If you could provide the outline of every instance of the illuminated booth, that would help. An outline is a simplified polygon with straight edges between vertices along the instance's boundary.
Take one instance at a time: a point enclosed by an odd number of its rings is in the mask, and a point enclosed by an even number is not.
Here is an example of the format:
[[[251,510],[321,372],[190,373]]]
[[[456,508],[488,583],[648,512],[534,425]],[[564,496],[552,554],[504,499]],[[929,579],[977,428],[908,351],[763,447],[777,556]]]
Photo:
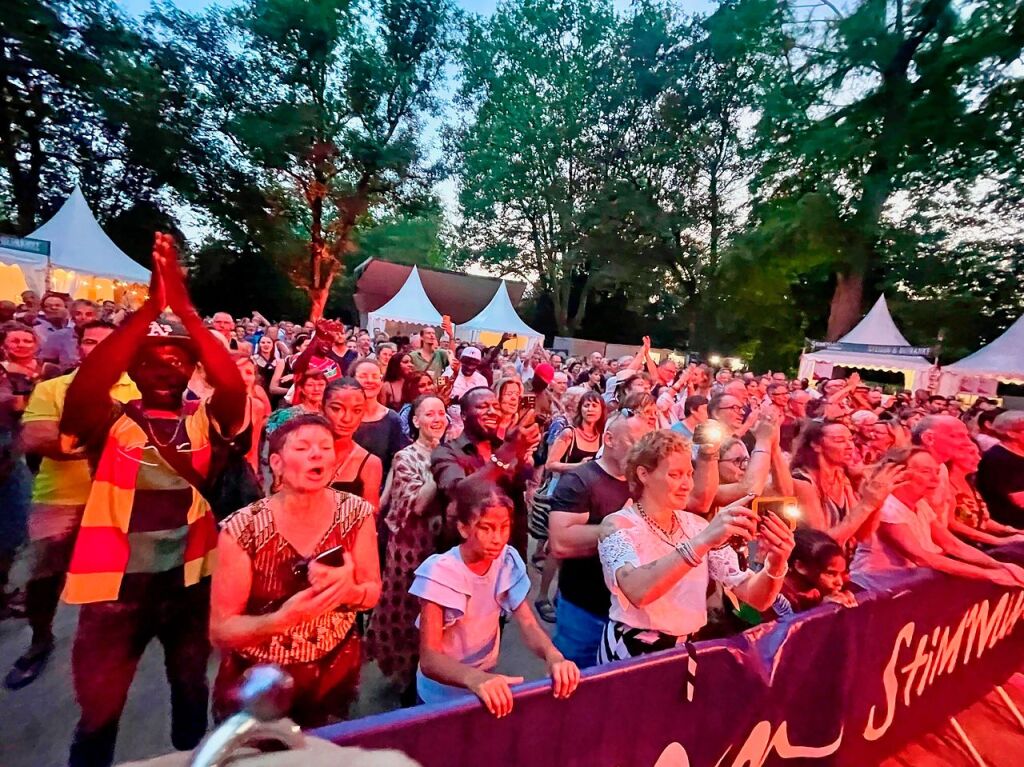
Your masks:
[[[935,366],[923,355],[931,353],[928,347],[912,347],[896,326],[889,311],[883,294],[867,314],[851,331],[836,342],[812,342],[813,351],[801,354],[798,377],[812,381],[816,378],[831,377],[835,367],[862,370],[876,370],[903,374],[906,389],[912,391],[928,387],[928,374]]]
[[[0,299],[20,302],[20,292],[30,289],[41,295],[48,290],[94,301],[112,300],[120,302],[124,297],[135,307],[147,296],[150,271],[138,264],[116,246],[99,226],[78,185],[53,217],[30,234],[28,239],[49,244],[49,256],[0,246]]]
[[[990,343],[968,356],[943,368],[940,383],[939,393],[948,396],[961,393],[994,396],[1000,383],[1024,385],[1024,315],[1016,320],[1006,331]]]
[[[389,335],[401,332],[418,332],[423,325],[439,327],[442,321],[442,315],[431,302],[424,290],[417,267],[413,266],[407,278],[398,291],[383,305],[368,314],[366,327],[371,331],[385,330]]]
[[[524,322],[513,307],[506,283],[502,280],[492,299],[482,311],[470,320],[457,326],[456,333],[459,338],[479,343],[487,347],[496,345],[500,342],[502,334],[506,332],[515,334],[516,340],[506,345],[507,349],[526,349],[534,340],[543,346],[544,335],[533,329]]]

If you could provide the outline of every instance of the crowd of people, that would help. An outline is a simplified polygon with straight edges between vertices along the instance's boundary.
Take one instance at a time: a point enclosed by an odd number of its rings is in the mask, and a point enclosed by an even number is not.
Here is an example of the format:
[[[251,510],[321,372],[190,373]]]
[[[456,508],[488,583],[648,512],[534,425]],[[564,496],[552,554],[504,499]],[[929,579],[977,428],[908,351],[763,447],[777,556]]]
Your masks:
[[[639,656],[791,615],[828,601],[853,607],[857,590],[884,588],[894,574],[916,567],[1024,587],[1024,570],[991,556],[991,547],[1024,538],[1024,415],[982,398],[969,405],[923,391],[886,393],[856,375],[809,381],[653,356],[646,337],[635,356],[575,358],[536,346],[517,351],[509,334],[489,348],[458,339],[450,321],[397,337],[331,322],[273,324],[257,312],[240,321],[221,311],[205,319],[192,305],[171,238],[157,235],[149,299],[135,311],[50,294],[1,304],[3,361],[0,370],[0,600],[4,618],[27,617],[32,639],[4,680],[15,691],[35,681],[54,651],[53,622],[59,599],[80,607],[72,654],[73,683],[81,714],[70,748],[70,766],[111,765],[120,717],[141,655],[154,638],[163,645],[172,705],[171,740],[177,749],[193,748],[207,730],[211,699],[215,720],[230,714],[238,679],[253,664],[276,663],[290,672],[297,690],[290,716],[309,727],[347,717],[364,663],[375,662],[408,706],[472,691],[495,717],[509,714],[518,677],[496,673],[504,624],[514,618],[521,642],[545,663],[556,698],[571,696],[585,667]],[[10,568],[22,554],[31,574],[21,591],[9,588]],[[211,694],[206,665],[215,650],[221,659]]]

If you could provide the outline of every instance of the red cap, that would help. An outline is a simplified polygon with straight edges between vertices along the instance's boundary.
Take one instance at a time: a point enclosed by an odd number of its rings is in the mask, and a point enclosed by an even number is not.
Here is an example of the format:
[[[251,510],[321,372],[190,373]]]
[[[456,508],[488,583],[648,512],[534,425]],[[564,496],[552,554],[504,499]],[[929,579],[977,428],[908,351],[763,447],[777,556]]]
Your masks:
[[[534,368],[534,376],[548,384],[551,383],[555,371],[552,365],[548,363],[543,363]]]

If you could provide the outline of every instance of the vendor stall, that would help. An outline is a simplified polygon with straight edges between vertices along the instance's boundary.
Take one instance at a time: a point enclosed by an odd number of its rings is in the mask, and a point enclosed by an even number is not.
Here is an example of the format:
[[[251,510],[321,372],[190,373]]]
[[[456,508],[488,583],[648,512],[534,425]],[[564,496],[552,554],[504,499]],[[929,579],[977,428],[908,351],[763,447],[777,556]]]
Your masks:
[[[1024,385],[1024,315],[1002,334],[990,343],[972,354],[943,368],[939,392],[947,396],[961,393],[994,396],[999,383]]]
[[[927,387],[927,374],[934,366],[923,354],[930,352],[928,348],[912,347],[896,326],[892,318],[884,296],[879,297],[872,308],[850,332],[834,343],[815,343],[816,350],[804,353],[801,357],[798,377],[810,380],[822,377],[830,377],[835,367],[862,370],[875,370],[900,373],[904,376],[904,388],[912,391]]]
[[[503,279],[490,302],[473,318],[457,327],[456,333],[459,338],[488,346],[493,346],[499,343],[503,333],[510,333],[516,335],[516,340],[506,344],[505,349],[527,349],[532,343],[543,344],[544,335],[533,329],[522,320],[513,306],[506,283]]]

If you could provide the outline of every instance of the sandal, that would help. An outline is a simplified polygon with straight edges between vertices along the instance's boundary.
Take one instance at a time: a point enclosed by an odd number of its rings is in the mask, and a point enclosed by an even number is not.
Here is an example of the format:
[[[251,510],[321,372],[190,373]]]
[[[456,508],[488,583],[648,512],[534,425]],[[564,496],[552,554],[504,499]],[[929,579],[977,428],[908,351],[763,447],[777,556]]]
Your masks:
[[[556,623],[556,610],[549,599],[545,598],[535,600],[534,605],[541,619],[548,623]]]

